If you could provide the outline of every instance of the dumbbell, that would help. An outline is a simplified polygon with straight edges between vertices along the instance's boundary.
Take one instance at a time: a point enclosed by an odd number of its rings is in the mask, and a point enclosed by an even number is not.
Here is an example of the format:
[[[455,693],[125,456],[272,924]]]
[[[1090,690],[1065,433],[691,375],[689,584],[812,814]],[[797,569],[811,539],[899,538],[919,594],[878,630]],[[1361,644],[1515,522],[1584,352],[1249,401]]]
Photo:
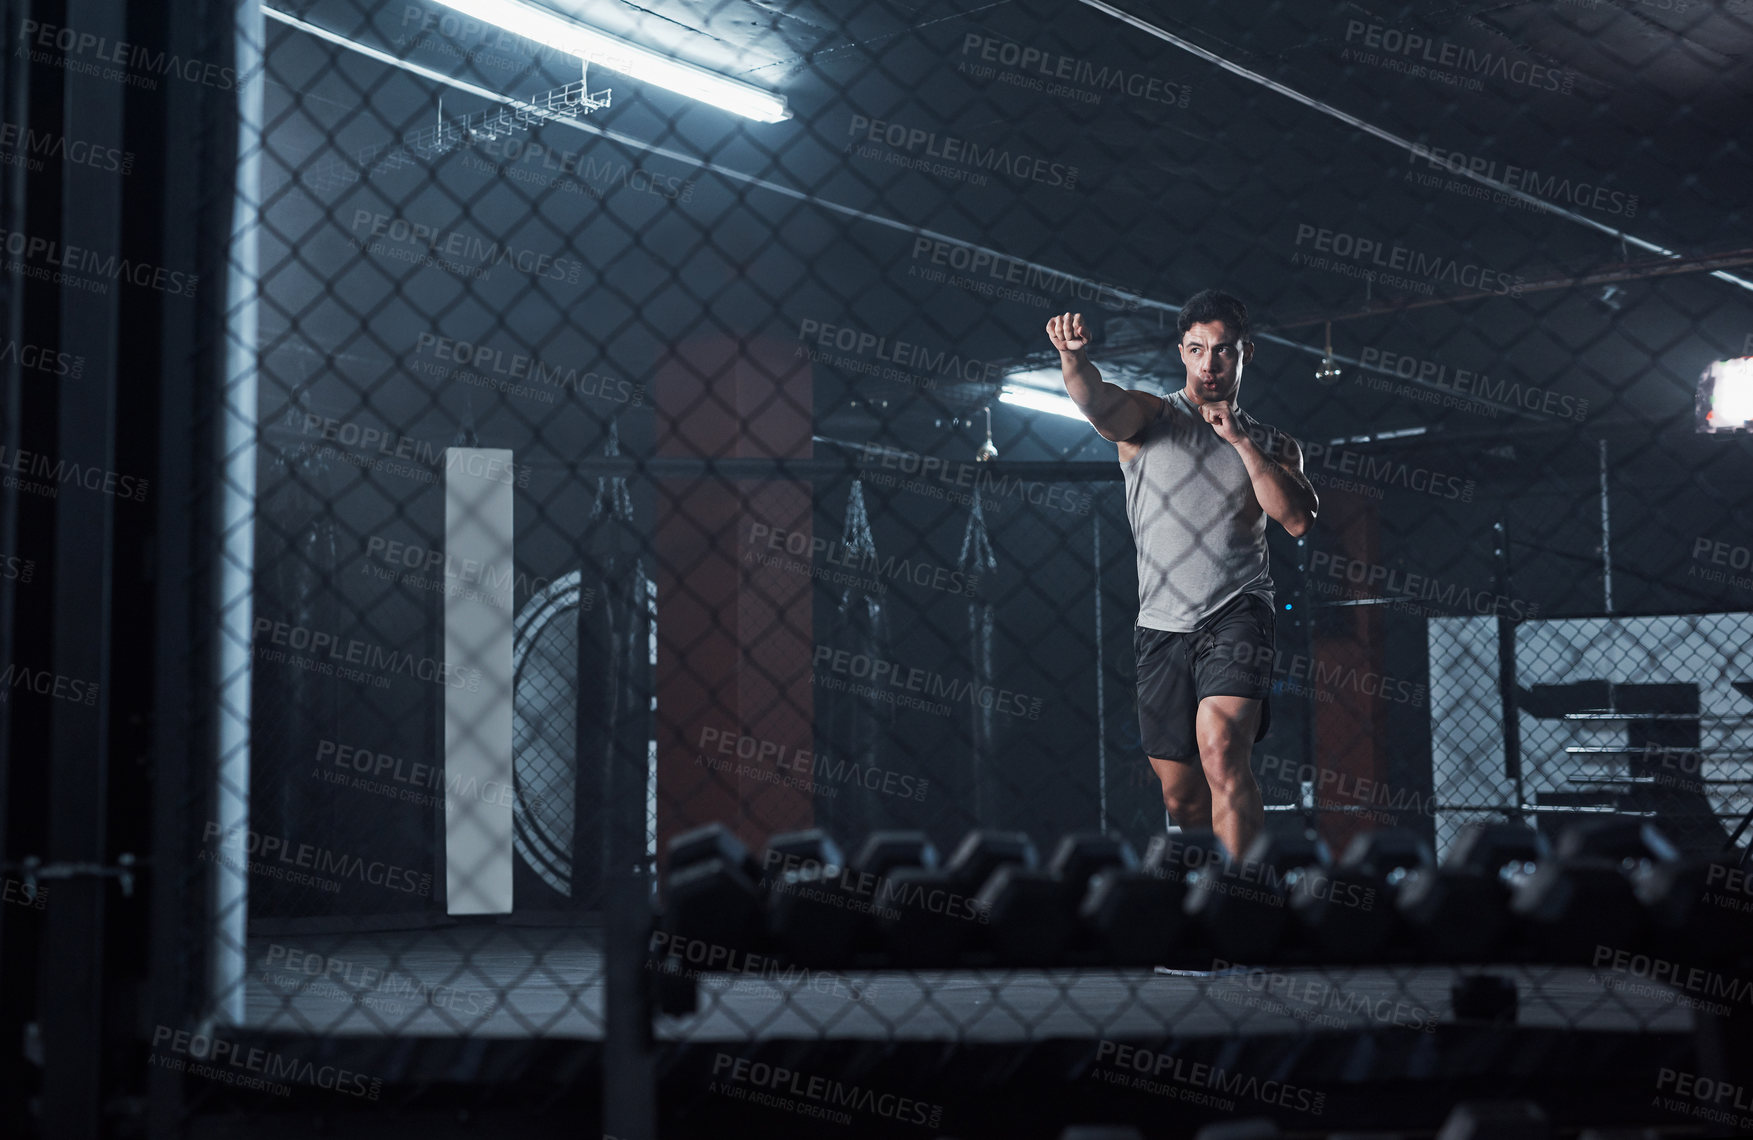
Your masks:
[[[1583,965],[1593,960],[1600,946],[1632,951],[1641,948],[1647,920],[1630,883],[1615,863],[1604,859],[1547,860],[1532,875],[1515,883],[1510,909],[1525,932],[1536,955],[1545,960]]]
[[[811,967],[843,966],[855,951],[861,912],[850,908],[844,885],[845,856],[838,844],[820,828],[774,835],[769,841],[763,861],[767,902],[767,928],[773,945],[786,959]]]
[[[1378,960],[1385,954],[1398,927],[1393,894],[1402,880],[1413,871],[1434,867],[1434,854],[1419,836],[1407,829],[1387,828],[1357,836],[1338,863],[1330,868],[1311,866],[1294,873],[1289,902],[1297,933],[1319,957],[1334,961]]]
[[[937,870],[939,866],[939,855],[936,847],[924,832],[911,830],[879,830],[871,833],[860,848],[852,865],[859,872],[880,877],[899,867],[920,867],[927,870]]]
[[[1680,850],[1655,824],[1639,818],[1619,816],[1607,816],[1573,823],[1561,832],[1555,852],[1560,859],[1603,859],[1617,863],[1626,874],[1647,870],[1656,864],[1673,862],[1681,858]]]
[[[1639,950],[1649,922],[1624,868],[1650,864],[1658,855],[1642,845],[1638,829],[1626,829],[1616,821],[1604,820],[1571,825],[1559,838],[1559,855],[1538,865],[1534,873],[1513,883],[1511,908],[1536,953],[1547,960],[1583,964],[1592,963],[1599,947]]]
[[[673,940],[699,941],[722,950],[748,950],[761,945],[764,924],[763,900],[757,885],[761,879],[759,862],[724,824],[714,823],[676,835],[668,844],[662,926]]]
[[[1154,835],[1147,847],[1142,868],[1145,873],[1175,882],[1185,884],[1190,873],[1208,866],[1221,868],[1227,860],[1225,849],[1213,830],[1206,829]]]
[[[1289,925],[1286,889],[1294,883],[1289,877],[1307,867],[1327,865],[1331,859],[1324,843],[1305,834],[1287,836],[1263,834],[1254,841],[1241,862],[1218,867],[1209,864],[1191,874],[1184,911],[1195,923],[1216,957],[1241,964],[1252,964],[1269,958],[1277,950]]]
[[[1652,949],[1666,958],[1731,963],[1753,956],[1753,872],[1739,867],[1725,859],[1694,857],[1655,864],[1633,875],[1634,888],[1649,921]]]
[[[1064,835],[1045,871],[1030,869],[1014,862],[1001,866],[987,879],[976,899],[989,918],[983,942],[999,961],[1012,965],[1050,966],[1058,963],[1077,941],[1079,907],[1094,874],[1105,869],[1136,870],[1139,864],[1132,848],[1123,838],[1086,832]]]
[[[1509,907],[1511,885],[1549,857],[1546,842],[1538,832],[1521,824],[1476,823],[1463,830],[1440,869],[1418,868],[1407,872],[1394,896],[1395,907],[1416,945],[1431,959],[1467,962],[1487,959],[1505,949],[1515,930]]]
[[[919,866],[894,868],[884,879],[873,904],[883,946],[903,966],[952,966],[976,940],[977,930],[988,918],[974,897],[997,868],[1014,863],[1033,871],[1039,862],[1036,849],[1025,833],[978,830],[968,833],[942,870]]]

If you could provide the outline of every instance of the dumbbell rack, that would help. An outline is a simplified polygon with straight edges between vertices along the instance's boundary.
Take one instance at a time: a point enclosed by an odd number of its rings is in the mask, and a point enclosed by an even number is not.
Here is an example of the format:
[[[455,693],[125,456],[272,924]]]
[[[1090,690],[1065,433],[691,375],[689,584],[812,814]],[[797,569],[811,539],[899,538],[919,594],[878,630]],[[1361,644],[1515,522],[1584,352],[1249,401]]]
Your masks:
[[[1250,1033],[1199,1031],[1165,1023],[1155,1035],[1103,1030],[1138,1046],[1283,1075],[1301,1072],[1364,1073],[1361,1079],[1341,1078],[1324,1123],[1339,1128],[1351,1120],[1408,1125],[1419,1118],[1420,1098],[1405,1091],[1419,1067],[1514,1053],[1520,1062],[1549,1066],[1563,1087],[1539,1094],[1562,1117],[1619,1123],[1612,1113],[1636,1109],[1610,1078],[1576,1076],[1569,1067],[1584,1032],[1590,1063],[1610,1072],[1657,1058],[1665,1065],[1687,1064],[1693,1049],[1686,1034],[1644,1025],[1635,1033],[1538,1023],[1533,1007],[1542,1004],[1564,1016],[1541,985],[1553,983],[1561,966],[1532,956],[1522,960],[1506,948],[1497,956],[1470,962],[1421,957],[1371,963],[1392,973],[1422,967],[1465,982],[1471,977],[1485,982],[1514,970],[1533,988],[1524,1024],[1500,1021],[1487,984],[1454,991],[1454,1016],[1431,1038],[1366,1023],[1326,1032]],[[1008,1043],[970,1041],[959,1033],[951,1040],[899,1039],[891,1023],[887,1039],[814,1037],[749,1040],[747,1050],[771,1063],[861,1073],[894,1087],[942,1089],[946,1079],[1003,1083],[1020,1102],[1074,1073],[1090,1071],[1094,1033],[1080,1039],[1045,1035]],[[1739,1017],[1699,1016],[1695,1021],[1696,1051],[1734,1055],[1753,1069],[1752,1011],[1738,1010]],[[1114,970],[1093,962],[1080,968],[1006,967],[980,962],[944,963],[938,968],[962,986],[992,984],[993,973],[1082,979]],[[682,1041],[671,1046],[671,1071],[683,1085],[708,1080],[705,1065],[714,1054],[707,1044]],[[1254,965],[1286,973],[1313,966],[1366,968],[1359,963],[1305,952],[1288,944]],[[694,995],[696,981],[672,978],[650,990],[651,1013],[684,1012],[677,1000],[683,988]],[[1114,1111],[1109,1090],[1079,1085],[1073,1090],[1094,1120]],[[1183,986],[1200,1001],[1216,979],[1148,979],[1137,985]],[[1398,1079],[1401,1118],[1365,1097],[1363,1089],[1393,1090]],[[868,964],[845,967],[855,973],[919,975],[920,971]],[[1332,1059],[1327,1068],[1303,1069],[1315,1053]],[[1437,1096],[1459,1095],[1467,1080],[1458,1080]],[[1027,1109],[1018,1109],[1014,1135],[1025,1128]],[[1489,1064],[1468,1079],[1489,1081]],[[1748,964],[1716,967],[1733,975]]]

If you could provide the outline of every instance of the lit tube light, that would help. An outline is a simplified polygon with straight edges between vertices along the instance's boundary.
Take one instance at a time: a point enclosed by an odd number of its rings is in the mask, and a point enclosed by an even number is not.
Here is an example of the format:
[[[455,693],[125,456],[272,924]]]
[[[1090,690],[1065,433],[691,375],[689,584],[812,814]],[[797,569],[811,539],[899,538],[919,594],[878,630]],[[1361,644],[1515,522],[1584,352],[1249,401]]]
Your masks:
[[[1068,396],[1058,396],[1030,387],[1020,387],[1007,385],[1001,389],[1000,402],[1080,420],[1087,419]]]
[[[633,44],[588,27],[572,19],[524,0],[440,0],[444,5],[467,16],[497,26],[526,39],[639,80],[760,122],[776,122],[792,117],[784,99],[759,88]]]

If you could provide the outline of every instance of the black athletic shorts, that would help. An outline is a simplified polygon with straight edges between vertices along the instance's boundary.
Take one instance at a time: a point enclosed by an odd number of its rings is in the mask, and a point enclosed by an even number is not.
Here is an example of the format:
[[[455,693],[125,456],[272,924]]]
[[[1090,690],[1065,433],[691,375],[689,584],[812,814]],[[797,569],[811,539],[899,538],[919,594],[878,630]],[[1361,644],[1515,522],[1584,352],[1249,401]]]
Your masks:
[[[1137,700],[1141,741],[1148,757],[1191,762],[1199,759],[1195,727],[1198,704],[1205,696],[1230,695],[1263,700],[1256,741],[1264,737],[1269,727],[1275,615],[1272,603],[1259,594],[1241,594],[1184,634],[1135,626]]]

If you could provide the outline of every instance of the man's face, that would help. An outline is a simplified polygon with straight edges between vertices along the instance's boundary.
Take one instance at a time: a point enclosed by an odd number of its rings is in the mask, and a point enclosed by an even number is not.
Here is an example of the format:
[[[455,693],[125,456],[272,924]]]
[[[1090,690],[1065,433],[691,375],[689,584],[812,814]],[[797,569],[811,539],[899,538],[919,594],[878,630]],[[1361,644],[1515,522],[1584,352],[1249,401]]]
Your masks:
[[[1201,402],[1229,401],[1238,391],[1243,367],[1252,357],[1253,347],[1251,343],[1245,343],[1222,321],[1193,324],[1183,336],[1180,345],[1180,353],[1187,370],[1189,388]]]

